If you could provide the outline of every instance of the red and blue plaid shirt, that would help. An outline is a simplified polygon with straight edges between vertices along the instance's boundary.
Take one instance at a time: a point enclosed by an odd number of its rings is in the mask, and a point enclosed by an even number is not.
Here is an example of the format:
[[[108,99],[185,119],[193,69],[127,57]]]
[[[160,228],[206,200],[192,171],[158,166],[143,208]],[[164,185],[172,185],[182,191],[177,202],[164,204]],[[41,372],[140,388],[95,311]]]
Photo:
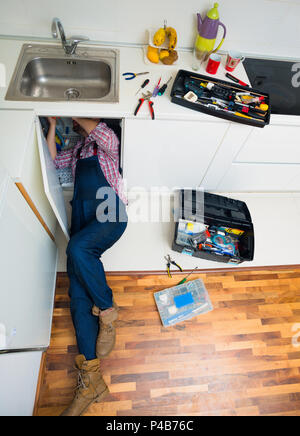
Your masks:
[[[99,163],[105,177],[110,185],[118,195],[123,202],[127,205],[127,199],[124,190],[123,179],[119,172],[119,141],[113,130],[108,127],[105,123],[100,122],[95,129],[91,131],[84,141],[79,141],[73,149],[65,150],[58,153],[54,161],[56,168],[63,168],[72,167],[73,179],[75,179],[75,173],[77,161],[77,152],[80,147],[82,147],[80,158],[87,158],[94,155],[94,149],[93,145],[95,141],[98,146],[97,152]]]

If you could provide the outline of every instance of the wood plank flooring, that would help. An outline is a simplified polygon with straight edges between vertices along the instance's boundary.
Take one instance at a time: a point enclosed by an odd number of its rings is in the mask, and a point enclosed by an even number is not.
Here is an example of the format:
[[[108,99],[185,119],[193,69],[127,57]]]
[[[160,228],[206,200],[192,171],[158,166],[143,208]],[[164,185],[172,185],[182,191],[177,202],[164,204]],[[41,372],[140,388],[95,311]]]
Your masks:
[[[287,270],[263,270],[223,272],[193,275],[192,279],[203,278],[215,310],[209,313],[169,328],[163,328],[154,302],[153,293],[176,284],[184,275],[174,275],[171,279],[164,275],[108,276],[108,281],[114,292],[115,300],[121,309],[117,327],[117,340],[115,349],[108,358],[102,360],[101,364],[104,378],[109,386],[110,393],[103,403],[91,405],[85,415],[109,416],[232,415],[300,415],[300,335],[295,337],[300,331],[300,268]],[[65,274],[58,274],[51,344],[46,356],[46,367],[38,400],[37,415],[59,415],[72,399],[77,377],[73,364],[77,350],[74,332],[69,312],[68,279]]]

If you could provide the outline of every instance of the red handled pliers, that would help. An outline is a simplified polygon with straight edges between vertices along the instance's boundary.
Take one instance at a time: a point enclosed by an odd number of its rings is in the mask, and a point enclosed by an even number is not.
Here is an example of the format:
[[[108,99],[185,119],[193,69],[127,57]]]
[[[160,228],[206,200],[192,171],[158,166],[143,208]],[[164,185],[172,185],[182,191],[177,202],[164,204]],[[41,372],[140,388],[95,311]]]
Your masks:
[[[142,93],[142,95],[143,97],[139,99],[139,103],[135,110],[134,115],[136,116],[144,101],[148,101],[149,108],[152,120],[156,119],[155,118],[154,110],[153,105],[154,105],[153,101],[150,100],[153,94],[149,91],[145,94],[146,93]]]

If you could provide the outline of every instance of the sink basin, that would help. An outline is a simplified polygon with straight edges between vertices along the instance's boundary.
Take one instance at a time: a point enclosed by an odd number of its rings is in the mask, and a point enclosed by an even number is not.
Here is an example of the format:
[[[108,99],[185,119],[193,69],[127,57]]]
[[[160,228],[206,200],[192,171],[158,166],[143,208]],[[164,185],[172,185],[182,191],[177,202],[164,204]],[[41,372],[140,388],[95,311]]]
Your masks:
[[[62,47],[41,45],[25,44],[22,48],[20,56],[6,95],[6,100],[37,101],[86,101],[119,102],[119,52],[115,50],[91,47],[77,47],[76,55],[66,55]]]

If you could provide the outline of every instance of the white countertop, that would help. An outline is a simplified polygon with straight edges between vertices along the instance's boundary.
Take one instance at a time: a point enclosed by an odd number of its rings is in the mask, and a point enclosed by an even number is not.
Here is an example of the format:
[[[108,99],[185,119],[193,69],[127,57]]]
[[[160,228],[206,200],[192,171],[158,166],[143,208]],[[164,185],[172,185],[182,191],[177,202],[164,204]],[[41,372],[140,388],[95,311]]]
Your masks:
[[[7,89],[19,56],[21,48],[24,43],[32,43],[28,40],[24,41],[2,38],[0,42],[0,61],[4,66],[6,77],[6,87],[0,87],[0,109],[33,109],[38,115],[85,116],[95,116],[100,117],[149,119],[150,117],[147,105],[143,106],[136,118],[133,114],[138,102],[138,98],[135,94],[137,90],[146,77],[150,78],[150,84],[144,89],[152,91],[161,76],[161,84],[165,83],[171,75],[173,79],[163,96],[153,99],[156,119],[186,120],[206,120],[218,122],[224,122],[224,120],[174,104],[170,100],[170,93],[173,82],[179,69],[184,69],[192,71],[192,52],[178,51],[179,58],[176,64],[172,66],[168,66],[161,64],[152,64],[144,58],[144,52],[142,48],[118,47],[120,54],[120,84],[119,103],[110,104],[97,102],[51,102],[9,101],[5,100]],[[289,116],[273,115],[270,123],[277,123],[300,124],[299,116]],[[121,74],[125,72],[141,72],[149,71],[149,76],[140,76],[132,80],[125,80]],[[222,55],[222,63],[216,75],[210,76],[217,79],[228,80],[225,76],[225,55]],[[247,75],[241,63],[236,69],[234,75],[249,84]],[[207,75],[203,67],[196,73]],[[44,44],[61,45],[56,42],[48,42]],[[0,85],[4,78],[0,77]],[[91,45],[98,46],[91,43],[86,45]],[[32,44],[42,42],[36,41]],[[234,87],[234,82],[230,82]]]

